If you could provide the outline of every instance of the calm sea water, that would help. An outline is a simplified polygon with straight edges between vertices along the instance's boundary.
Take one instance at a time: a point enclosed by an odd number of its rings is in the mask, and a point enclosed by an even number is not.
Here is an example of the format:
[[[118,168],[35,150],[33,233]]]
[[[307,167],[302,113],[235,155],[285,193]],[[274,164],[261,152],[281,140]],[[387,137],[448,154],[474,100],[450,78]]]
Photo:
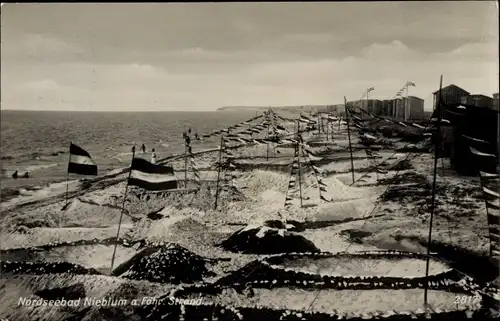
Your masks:
[[[2,172],[2,189],[44,184],[65,179],[69,145],[71,141],[87,150],[99,166],[100,173],[130,165],[130,149],[134,144],[138,149],[144,142],[149,150],[155,148],[158,159],[183,151],[182,132],[189,128],[200,135],[251,118],[257,114],[252,111],[230,112],[130,112],[126,113],[96,112],[54,112],[22,111],[1,111],[1,124],[0,149]],[[10,177],[13,170],[29,171],[32,178],[15,180]]]

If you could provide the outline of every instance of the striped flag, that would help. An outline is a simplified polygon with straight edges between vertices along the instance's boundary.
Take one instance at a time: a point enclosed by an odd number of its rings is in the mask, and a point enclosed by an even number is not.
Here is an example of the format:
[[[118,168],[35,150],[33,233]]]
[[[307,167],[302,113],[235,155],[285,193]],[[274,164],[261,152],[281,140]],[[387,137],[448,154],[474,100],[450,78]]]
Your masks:
[[[92,159],[89,153],[82,148],[72,143],[70,145],[70,158],[68,166],[68,173],[72,173],[82,175],[91,175],[96,176],[98,172],[98,167]]]
[[[406,85],[406,86],[410,86],[415,87],[415,83],[408,81]]]
[[[373,87],[371,87],[367,89],[367,92],[370,92],[376,89]]]
[[[131,174],[128,182],[130,186],[135,186],[151,191],[169,190],[178,188],[177,179],[174,174],[174,169],[170,166],[164,166],[153,164],[141,158],[133,158],[131,166]]]
[[[500,186],[500,176],[496,172],[496,168],[497,160],[496,155],[482,152],[469,146],[472,153],[476,158],[483,195],[486,207],[487,218],[490,240],[490,256],[500,258],[500,196],[499,192]],[[471,138],[471,140],[476,140],[475,138]]]

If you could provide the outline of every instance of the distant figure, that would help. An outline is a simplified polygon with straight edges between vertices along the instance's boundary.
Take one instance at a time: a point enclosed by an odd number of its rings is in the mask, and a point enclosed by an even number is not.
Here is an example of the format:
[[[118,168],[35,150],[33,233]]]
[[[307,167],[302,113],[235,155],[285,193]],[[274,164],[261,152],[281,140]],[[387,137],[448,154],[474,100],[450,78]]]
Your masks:
[[[190,127],[188,130],[188,134],[191,134],[192,131]]]
[[[188,145],[189,146],[191,142],[191,138],[188,136],[187,135],[185,139],[186,145]]]
[[[18,177],[18,171],[17,170],[12,174],[12,178],[17,179]]]
[[[141,149],[143,154],[146,153],[146,148],[145,144],[142,144]]]
[[[199,138],[198,133],[195,133],[195,138],[196,140],[200,140],[200,136]]]
[[[151,158],[151,162],[152,164],[156,164],[156,155],[154,147],[152,150]]]
[[[22,177],[23,178],[29,178],[29,173],[27,172],[26,171]]]

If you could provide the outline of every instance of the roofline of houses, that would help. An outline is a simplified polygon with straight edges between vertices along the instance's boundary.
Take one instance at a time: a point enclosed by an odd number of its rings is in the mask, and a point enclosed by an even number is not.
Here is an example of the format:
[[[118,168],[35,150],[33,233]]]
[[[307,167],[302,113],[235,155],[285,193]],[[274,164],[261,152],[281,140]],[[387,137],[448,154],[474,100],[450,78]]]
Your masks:
[[[453,84],[451,84],[441,89],[445,89],[449,87],[455,87],[460,90],[468,94],[469,96],[470,94],[470,93],[462,88],[459,87]],[[433,94],[437,94],[440,90],[436,90],[438,91],[433,92]]]

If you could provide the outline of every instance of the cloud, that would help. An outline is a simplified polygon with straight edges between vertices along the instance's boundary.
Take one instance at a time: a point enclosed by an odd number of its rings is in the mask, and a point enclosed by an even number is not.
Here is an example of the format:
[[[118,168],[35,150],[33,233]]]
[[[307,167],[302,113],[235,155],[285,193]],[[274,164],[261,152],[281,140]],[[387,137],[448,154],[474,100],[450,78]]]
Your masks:
[[[43,79],[41,80],[28,82],[22,85],[22,89],[39,93],[41,92],[50,91],[56,91],[61,89],[61,88],[58,83],[51,79]]]
[[[36,34],[10,35],[12,34],[2,32],[1,45],[1,49],[2,61],[27,61],[50,62],[62,62],[70,60],[81,60],[82,56],[84,53],[84,49],[77,44],[66,42],[50,35]]]
[[[395,40],[389,43],[375,43],[367,47],[362,50],[362,56],[368,60],[376,62],[377,61],[392,61],[396,60],[401,61],[412,61],[417,60],[422,58],[422,54],[415,50],[409,48],[399,40]]]
[[[430,94],[437,88],[440,74],[444,74],[444,84],[454,83],[472,92],[481,92],[487,94],[498,91],[498,50],[488,43],[467,43],[448,52],[431,54],[416,50],[397,40],[375,43],[364,48],[356,55],[340,58],[319,58],[290,54],[283,57],[279,52],[252,50],[241,53],[194,48],[167,52],[161,64],[136,62],[107,64],[87,62],[35,63],[6,67],[2,73],[2,92],[3,108],[33,109],[118,110],[210,110],[226,105],[297,105],[342,103],[344,95],[350,100],[359,99],[364,89],[373,86],[377,89],[369,95],[374,98],[391,98],[409,79],[418,85],[409,94],[425,98],[427,109],[432,102]],[[51,75],[47,79],[41,75]],[[326,39],[325,35],[317,39]]]

